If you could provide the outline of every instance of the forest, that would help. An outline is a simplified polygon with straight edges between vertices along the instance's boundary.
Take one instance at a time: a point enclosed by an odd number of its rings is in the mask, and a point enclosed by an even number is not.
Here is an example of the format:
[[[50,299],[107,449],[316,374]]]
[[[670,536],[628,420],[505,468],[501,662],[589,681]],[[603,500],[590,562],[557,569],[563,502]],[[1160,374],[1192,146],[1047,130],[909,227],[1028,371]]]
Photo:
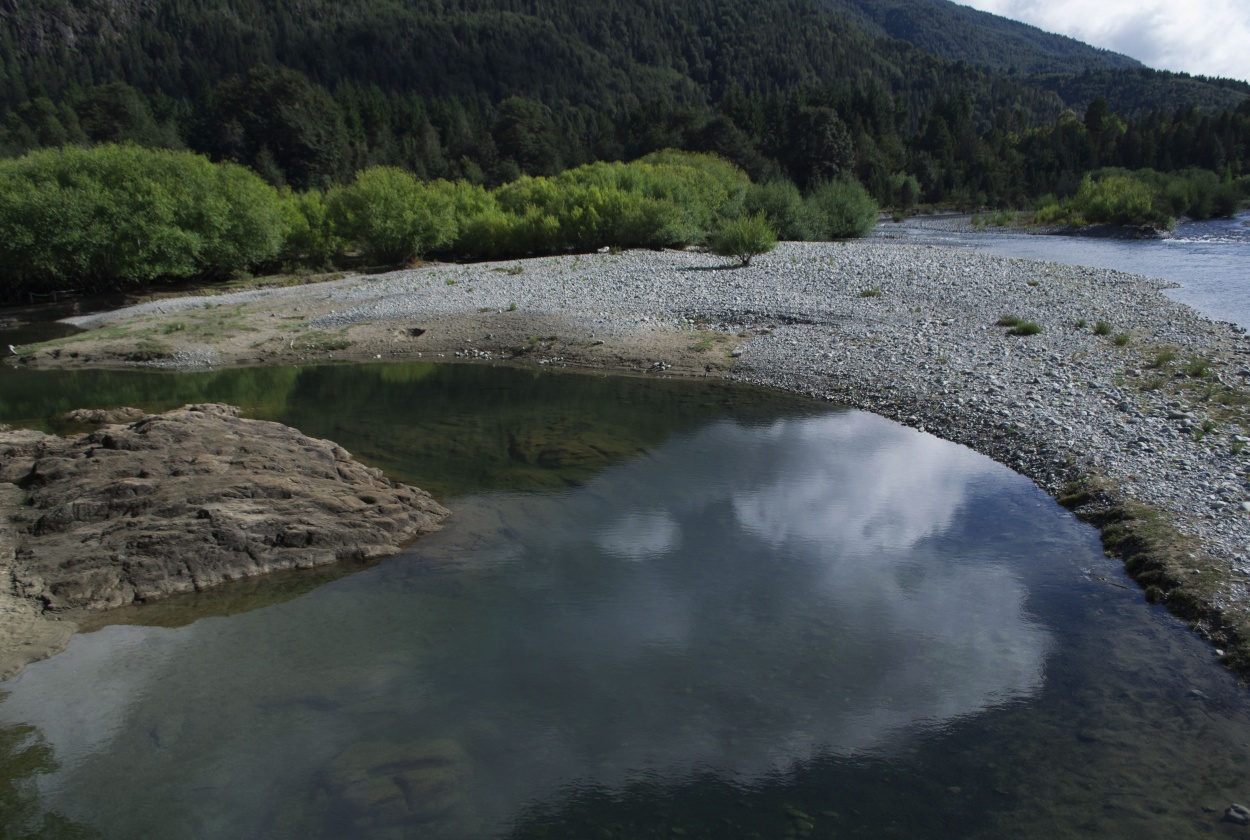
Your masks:
[[[547,178],[594,163],[634,161],[667,149],[713,154],[735,166],[755,185],[774,183],[808,197],[827,185],[857,180],[878,205],[903,214],[920,205],[966,209],[1055,207],[1074,200],[1090,176],[1130,177],[1150,189],[1154,217],[1221,212],[1250,193],[1250,84],[1149,70],[1126,58],[937,0],[495,0],[430,4],[392,0],[45,0],[7,5],[0,19],[0,155],[15,159],[39,149],[107,144],[192,152],[249,169],[275,189],[326,194],[371,169],[389,166],[425,181],[463,182],[490,192],[524,177]],[[1204,195],[1180,202],[1178,179]]]

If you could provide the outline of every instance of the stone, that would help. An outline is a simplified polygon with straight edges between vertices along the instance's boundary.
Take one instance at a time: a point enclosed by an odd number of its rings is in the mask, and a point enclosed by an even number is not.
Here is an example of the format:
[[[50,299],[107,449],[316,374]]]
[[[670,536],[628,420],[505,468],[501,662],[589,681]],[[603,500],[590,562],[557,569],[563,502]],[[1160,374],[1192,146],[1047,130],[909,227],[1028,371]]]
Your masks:
[[[1234,803],[1229,806],[1226,810],[1223,819],[1228,822],[1243,826],[1250,825],[1250,809],[1242,805]]]
[[[225,582],[281,570],[299,569],[346,561],[366,562],[397,553],[404,544],[439,528],[448,511],[422,490],[390,481],[380,471],[363,466],[333,442],[310,438],[282,424],[240,418],[238,409],[222,405],[194,405],[64,438],[26,430],[0,432],[0,501],[12,550],[0,554],[0,580],[7,581],[12,595],[36,603],[42,611],[106,609],[211,587]]]
[[[391,827],[419,825],[447,817],[462,804],[464,785],[471,772],[464,750],[455,742],[444,738],[397,744],[377,741],[358,742],[340,753],[321,773],[321,784],[336,809],[358,830],[374,830]]]

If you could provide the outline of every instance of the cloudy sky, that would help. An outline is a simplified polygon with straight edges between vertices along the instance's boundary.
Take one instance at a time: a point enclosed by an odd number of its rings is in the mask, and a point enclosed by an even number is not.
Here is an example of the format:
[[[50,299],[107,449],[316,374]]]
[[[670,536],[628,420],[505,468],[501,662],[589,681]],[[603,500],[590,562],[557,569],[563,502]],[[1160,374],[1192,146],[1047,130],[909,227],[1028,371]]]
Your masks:
[[[1031,24],[1046,30],[1071,36],[1087,43],[1131,56],[1151,67],[1203,75],[1228,77],[1250,81],[1250,2],[1246,0],[1042,0],[956,0],[962,4]]]

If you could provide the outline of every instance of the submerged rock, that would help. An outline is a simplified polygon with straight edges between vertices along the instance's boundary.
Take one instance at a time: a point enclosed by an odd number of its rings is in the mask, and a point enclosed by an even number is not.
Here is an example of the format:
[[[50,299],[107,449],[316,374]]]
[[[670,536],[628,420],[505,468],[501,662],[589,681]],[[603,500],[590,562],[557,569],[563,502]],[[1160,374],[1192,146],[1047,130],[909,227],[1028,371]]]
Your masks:
[[[324,771],[322,784],[330,799],[331,811],[337,819],[345,821],[357,832],[399,826],[411,826],[448,818],[462,805],[464,784],[469,774],[468,760],[460,746],[452,740],[441,739],[399,744],[380,742],[361,742],[350,747],[338,756]]]
[[[422,490],[389,481],[380,471],[361,465],[335,443],[310,438],[282,424],[240,418],[238,409],[222,405],[195,405],[65,438],[24,430],[0,432],[0,502],[9,529],[0,561],[0,580],[15,595],[34,601],[46,610],[111,608],[214,586],[223,582],[283,570],[313,567],[343,561],[369,561],[398,552],[403,544],[436,529],[448,512]]]

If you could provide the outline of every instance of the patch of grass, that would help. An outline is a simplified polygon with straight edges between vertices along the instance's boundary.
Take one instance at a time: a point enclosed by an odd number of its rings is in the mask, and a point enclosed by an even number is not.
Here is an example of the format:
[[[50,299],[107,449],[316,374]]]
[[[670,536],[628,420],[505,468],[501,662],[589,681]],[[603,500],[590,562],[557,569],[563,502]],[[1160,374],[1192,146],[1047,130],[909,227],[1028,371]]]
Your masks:
[[[730,336],[722,333],[707,332],[700,336],[699,340],[690,346],[690,349],[699,352],[704,352],[713,349],[717,343],[726,341]]]
[[[1195,356],[1190,359],[1183,368],[1183,372],[1187,377],[1195,379],[1204,379],[1210,377],[1212,373],[1210,360],[1200,357]]]
[[[136,342],[133,349],[125,354],[126,358],[132,361],[145,362],[166,358],[172,353],[172,348],[168,345],[153,338],[145,337]]]
[[[1094,334],[1101,336],[1106,336],[1111,335],[1113,329],[1111,324],[1104,320],[1098,320],[1094,327]]]
[[[506,267],[497,267],[491,270],[496,272],[514,276],[524,273],[524,268],[521,264],[518,264]],[[576,267],[576,260],[575,262],[573,267]]]
[[[1084,329],[1087,325],[1087,321],[1083,318],[1079,318],[1074,323],[1074,327],[1079,330]]]
[[[1035,280],[1028,280],[1025,284],[1031,287],[1035,287],[1039,286],[1039,281]]]
[[[457,282],[452,278],[446,278],[444,281],[446,286],[454,286]]]
[[[1131,340],[1131,335],[1126,332],[1122,332],[1115,335],[1112,340],[1115,346],[1120,347],[1127,346]]]
[[[1173,347],[1163,347],[1156,351],[1148,366],[1158,369],[1166,367],[1177,358],[1177,349]]]
[[[293,339],[291,347],[298,350],[319,351],[327,352],[346,349],[354,343],[346,337],[346,328],[335,332],[315,330]]]
[[[517,304],[514,302],[510,302],[506,310],[510,312],[518,310]]]
[[[1021,321],[1008,331],[1007,335],[1024,336],[1036,335],[1042,333],[1042,327],[1035,322],[1027,321]]]
[[[1023,322],[1022,319],[1014,315],[1003,315],[996,321],[996,325],[1002,327],[1013,327],[1017,326]]]
[[[875,286],[868,289],[861,290],[858,295],[862,298],[870,298],[881,297],[883,293],[880,286]]]
[[[165,325],[161,328],[161,332],[166,335],[182,331],[186,329],[185,323],[178,321],[180,322],[172,322]]]
[[[1230,454],[1234,456],[1240,455],[1246,446],[1246,441],[1235,440],[1230,443],[1229,450]]]

